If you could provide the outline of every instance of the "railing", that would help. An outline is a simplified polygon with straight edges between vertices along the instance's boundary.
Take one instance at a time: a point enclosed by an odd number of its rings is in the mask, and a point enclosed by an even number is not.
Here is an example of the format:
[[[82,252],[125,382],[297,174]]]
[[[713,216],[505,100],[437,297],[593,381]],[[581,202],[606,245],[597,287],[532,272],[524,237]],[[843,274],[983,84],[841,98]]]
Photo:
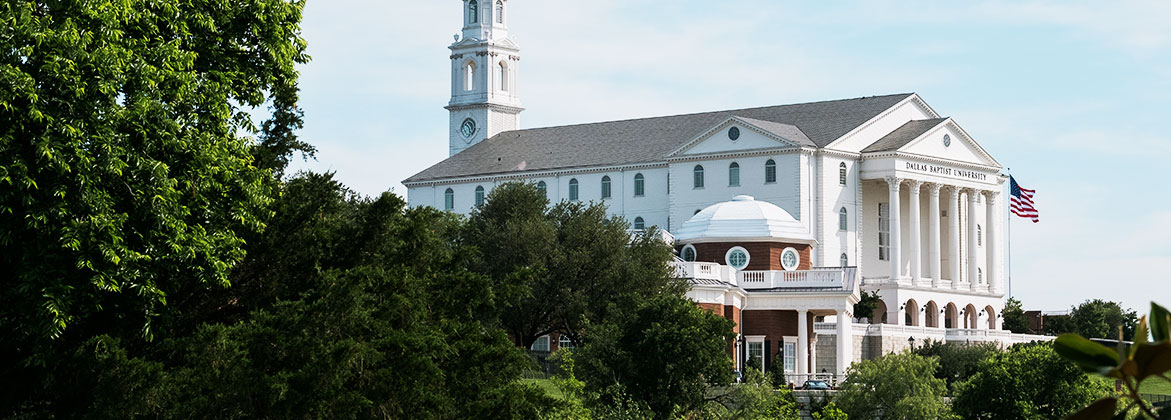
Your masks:
[[[749,288],[841,288],[852,291],[852,276],[848,275],[854,272],[852,268],[836,268],[816,268],[808,270],[780,271],[776,270],[764,271],[741,271],[735,273],[740,287]]]
[[[857,269],[853,267],[816,268],[809,270],[796,270],[792,271],[768,270],[737,271],[727,266],[715,263],[674,261],[672,265],[676,276],[690,279],[719,281],[749,289],[788,288],[840,288],[853,291]]]
[[[784,376],[787,383],[792,383],[798,390],[808,381],[824,381],[833,387],[835,387],[845,378],[832,373],[814,373],[804,374],[786,373]]]
[[[675,269],[676,277],[686,278],[722,281],[731,284],[736,284],[736,276],[731,274],[731,269],[716,263],[694,262],[677,262],[672,263]]]
[[[1036,341],[1052,341],[1055,337],[1050,336],[1023,334],[1017,334],[1007,330],[973,329],[960,329],[884,324],[868,324],[854,323],[852,333],[856,336],[880,336],[913,337],[924,339],[934,339],[950,341],[972,341],[976,342],[995,341],[1007,344],[1025,343]],[[820,322],[814,324],[814,333],[836,335],[837,327],[836,323]]]

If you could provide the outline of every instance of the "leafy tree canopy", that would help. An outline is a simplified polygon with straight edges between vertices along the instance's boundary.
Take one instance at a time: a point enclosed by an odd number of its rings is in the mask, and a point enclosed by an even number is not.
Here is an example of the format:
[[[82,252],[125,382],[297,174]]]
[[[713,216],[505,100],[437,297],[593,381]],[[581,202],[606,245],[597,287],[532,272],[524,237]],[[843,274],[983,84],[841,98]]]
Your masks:
[[[275,0],[178,2],[143,0],[109,2],[16,0],[0,4],[0,179],[0,276],[6,286],[0,290],[0,341],[7,344],[2,359],[44,363],[48,356],[33,349],[65,335],[73,327],[152,336],[151,321],[179,288],[190,282],[216,288],[228,284],[232,267],[243,258],[244,236],[261,228],[269,213],[271,177],[295,150],[312,151],[291,133],[300,125],[295,64],[308,61],[300,31],[302,1]],[[240,133],[258,132],[247,111],[266,104],[273,108],[275,117],[263,124],[260,144]],[[69,339],[79,343],[89,334],[81,332]]]
[[[900,353],[853,364],[849,370],[846,380],[839,389],[835,402],[851,419],[881,419],[886,418],[909,419],[946,419],[955,417],[943,398],[946,391],[946,381],[934,377],[939,364],[936,358],[926,357],[911,353]]]
[[[1022,304],[1018,299],[1010,296],[1002,312],[1003,320],[1003,328],[1018,334],[1036,334],[1037,332],[1032,330],[1028,319],[1023,309]]]
[[[967,381],[958,385],[953,407],[956,413],[967,419],[1048,419],[1063,418],[1109,393],[1109,387],[1104,381],[1087,376],[1076,365],[1061,358],[1049,344],[1017,345],[1006,352],[993,354],[981,364],[978,372]]]
[[[580,343],[586,322],[601,323],[611,316],[613,307],[631,307],[639,301],[662,294],[680,294],[686,286],[672,276],[667,264],[672,254],[670,247],[658,239],[653,230],[645,234],[632,236],[625,220],[607,217],[604,205],[563,202],[550,207],[544,194],[533,185],[508,182],[495,188],[469,218],[463,243],[479,251],[471,264],[472,271],[488,274],[499,293],[498,316],[503,327],[523,346],[528,347],[540,336],[557,331]]]
[[[1130,337],[1134,335],[1138,319],[1136,311],[1123,309],[1119,303],[1094,299],[1073,307],[1070,315],[1077,333],[1088,338],[1119,339],[1120,330],[1123,337]]]
[[[588,389],[603,395],[603,400],[621,401],[624,395],[645,404],[661,419],[702,408],[708,387],[726,385],[730,382],[732,365],[727,353],[728,342],[733,337],[732,322],[698,307],[692,302],[678,295],[659,295],[630,308],[612,308],[622,314],[587,329],[586,346],[576,351],[580,376]]]
[[[925,357],[935,357],[939,363],[939,367],[935,372],[935,377],[946,381],[949,390],[957,383],[966,380],[977,373],[983,360],[999,351],[995,344],[989,343],[963,344],[938,341],[930,341],[914,351],[914,353]]]

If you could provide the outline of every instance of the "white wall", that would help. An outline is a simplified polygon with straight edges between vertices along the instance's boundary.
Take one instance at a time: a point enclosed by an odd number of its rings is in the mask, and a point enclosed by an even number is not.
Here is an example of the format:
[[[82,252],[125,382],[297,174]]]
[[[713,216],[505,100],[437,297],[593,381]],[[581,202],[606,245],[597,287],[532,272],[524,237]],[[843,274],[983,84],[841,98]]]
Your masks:
[[[632,225],[635,217],[642,217],[647,227],[653,226],[666,227],[668,219],[667,168],[649,168],[637,170],[616,170],[603,172],[535,176],[522,180],[535,184],[540,181],[545,181],[549,202],[554,203],[569,199],[569,181],[576,178],[579,185],[579,200],[583,202],[600,202],[607,206],[608,215],[625,217]],[[443,209],[445,189],[450,188],[455,192],[455,207],[452,212],[464,215],[470,214],[474,203],[474,193],[476,186],[484,186],[487,194],[499,184],[510,180],[470,182],[433,186],[408,187],[408,204],[413,207],[428,206]],[[645,178],[645,195],[640,197],[634,197],[634,177],[641,173]],[[611,177],[611,198],[603,200],[601,196],[601,181],[604,175]]]
[[[778,206],[790,213],[793,217],[804,222],[801,211],[801,162],[799,153],[731,158],[697,161],[679,161],[670,163],[671,190],[672,194],[670,203],[671,225],[672,230],[676,230],[696,212],[714,204],[727,201],[738,195],[752,195],[757,200],[769,202]],[[777,181],[773,183],[765,183],[765,163],[770,159],[775,160],[777,167]],[[696,165],[704,166],[705,179],[704,188],[693,188],[693,170]],[[733,161],[740,165],[740,186],[729,186],[729,167]]]

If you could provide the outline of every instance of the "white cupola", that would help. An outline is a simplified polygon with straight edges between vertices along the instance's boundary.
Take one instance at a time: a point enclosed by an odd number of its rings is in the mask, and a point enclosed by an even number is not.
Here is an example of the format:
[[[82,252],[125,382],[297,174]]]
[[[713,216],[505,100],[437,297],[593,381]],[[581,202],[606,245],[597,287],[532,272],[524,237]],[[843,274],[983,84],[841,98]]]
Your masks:
[[[714,204],[704,209],[685,222],[675,234],[676,241],[683,243],[724,242],[775,242],[796,243],[813,245],[817,242],[805,226],[785,210],[769,202],[759,201],[748,195],[735,196],[731,201]]]

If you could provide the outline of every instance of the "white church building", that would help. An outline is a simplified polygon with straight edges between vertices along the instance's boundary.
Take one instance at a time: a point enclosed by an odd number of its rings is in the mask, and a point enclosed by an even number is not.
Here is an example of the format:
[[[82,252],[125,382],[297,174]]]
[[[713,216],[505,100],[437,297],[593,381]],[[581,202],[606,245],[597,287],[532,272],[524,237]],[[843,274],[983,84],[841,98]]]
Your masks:
[[[850,363],[931,341],[1016,343],[1044,339],[1000,330],[1005,287],[1006,212],[1002,166],[955,121],[934,110],[920,95],[909,93],[544,128],[520,128],[519,73],[520,49],[508,35],[508,0],[463,0],[463,30],[451,46],[450,157],[403,181],[411,206],[430,206],[467,215],[498,184],[520,181],[536,184],[553,201],[590,201],[604,204],[612,215],[625,217],[636,230],[656,226],[668,232],[678,253],[675,270],[693,283],[689,296],[701,306],[735,321],[738,337],[730,352],[740,370],[754,356],[793,375],[795,382],[815,373],[842,374]],[[876,292],[883,302],[874,313],[852,314],[862,292]]]

